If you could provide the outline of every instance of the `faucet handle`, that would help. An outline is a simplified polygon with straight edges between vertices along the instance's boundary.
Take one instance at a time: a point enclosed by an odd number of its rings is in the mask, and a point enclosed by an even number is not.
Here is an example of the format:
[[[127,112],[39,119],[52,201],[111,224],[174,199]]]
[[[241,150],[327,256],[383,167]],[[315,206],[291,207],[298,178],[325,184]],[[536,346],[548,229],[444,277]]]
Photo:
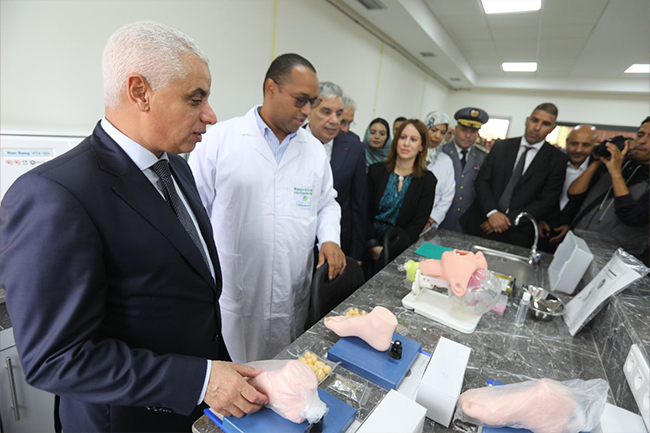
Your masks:
[[[536,248],[532,248],[529,257],[530,260],[529,261],[530,264],[534,264],[538,263],[541,258],[541,253],[536,250]]]

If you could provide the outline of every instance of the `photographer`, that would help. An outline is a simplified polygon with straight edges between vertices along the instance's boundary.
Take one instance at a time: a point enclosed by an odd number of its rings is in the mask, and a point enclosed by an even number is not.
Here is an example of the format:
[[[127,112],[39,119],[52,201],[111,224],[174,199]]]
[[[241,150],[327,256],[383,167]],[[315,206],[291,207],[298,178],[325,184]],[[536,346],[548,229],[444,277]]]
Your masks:
[[[645,261],[649,260],[640,256],[648,246],[649,200],[650,126],[650,115],[642,123],[631,146],[621,139],[620,143],[605,142],[594,148],[594,160],[583,174],[576,179],[569,189],[569,199],[583,201],[580,210],[571,225],[575,228],[607,233],[614,237],[625,250]],[[625,158],[630,147],[632,148],[630,157]],[[603,164],[607,171],[602,168]]]

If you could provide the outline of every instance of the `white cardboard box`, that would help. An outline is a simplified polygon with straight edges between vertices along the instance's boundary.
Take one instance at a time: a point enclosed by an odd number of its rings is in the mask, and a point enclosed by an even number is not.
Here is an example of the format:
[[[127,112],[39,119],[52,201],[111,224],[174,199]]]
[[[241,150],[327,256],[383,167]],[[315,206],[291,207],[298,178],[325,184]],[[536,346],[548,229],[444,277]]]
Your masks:
[[[462,388],[465,371],[472,350],[468,347],[445,338],[441,337],[425,372],[418,390],[416,401],[427,409],[426,416],[436,422],[448,427],[450,423]]]
[[[422,433],[426,412],[425,408],[395,390],[390,390],[384,398],[357,431],[357,433]]]
[[[571,231],[569,231],[554,253],[554,257],[548,269],[548,274],[550,285],[550,290],[563,292],[569,294],[573,294],[577,286],[593,259],[593,255],[585,241],[581,238],[577,236]]]

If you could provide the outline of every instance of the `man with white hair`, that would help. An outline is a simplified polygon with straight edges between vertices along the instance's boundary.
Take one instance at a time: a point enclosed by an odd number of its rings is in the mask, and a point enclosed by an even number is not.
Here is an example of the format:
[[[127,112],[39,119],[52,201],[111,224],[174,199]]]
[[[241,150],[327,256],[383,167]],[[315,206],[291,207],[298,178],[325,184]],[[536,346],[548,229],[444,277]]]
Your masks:
[[[188,165],[177,153],[190,152],[216,118],[208,102],[211,80],[207,57],[193,40],[166,25],[144,21],[123,26],[110,37],[103,55],[105,115],[88,138],[70,151],[20,177],[7,192],[1,205],[1,273],[17,346],[28,383],[60,396],[59,415],[64,432],[117,431],[189,431],[207,403],[222,414],[239,416],[258,410],[268,400],[245,380],[258,374],[258,370],[228,362],[230,358],[221,334],[219,302],[222,284],[219,263],[210,225]]]
[[[343,104],[343,112],[341,120],[341,124],[340,128],[343,133],[350,135],[361,141],[358,135],[349,129],[354,125],[354,119],[357,108],[356,103],[353,98],[346,94],[343,94],[342,98]]]
[[[336,199],[341,208],[341,248],[346,255],[352,257],[361,264],[365,250],[365,240],[368,205],[367,190],[367,179],[365,167],[365,146],[350,134],[345,134],[342,130],[343,117],[345,113],[344,102],[345,98],[341,88],[332,82],[320,82],[318,92],[320,102],[316,108],[311,111],[308,118],[310,123],[304,127],[323,144],[332,169],[334,189],[338,192]]]

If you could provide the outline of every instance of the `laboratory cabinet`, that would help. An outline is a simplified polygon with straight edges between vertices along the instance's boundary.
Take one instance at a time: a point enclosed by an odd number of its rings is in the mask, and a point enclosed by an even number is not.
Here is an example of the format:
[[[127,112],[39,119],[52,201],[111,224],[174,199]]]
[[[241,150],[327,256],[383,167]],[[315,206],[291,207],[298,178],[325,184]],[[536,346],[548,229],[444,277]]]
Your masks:
[[[0,370],[0,413],[3,433],[13,433],[54,432],[54,395],[28,385],[19,358],[13,335],[13,328],[0,331],[0,350],[2,366]]]

